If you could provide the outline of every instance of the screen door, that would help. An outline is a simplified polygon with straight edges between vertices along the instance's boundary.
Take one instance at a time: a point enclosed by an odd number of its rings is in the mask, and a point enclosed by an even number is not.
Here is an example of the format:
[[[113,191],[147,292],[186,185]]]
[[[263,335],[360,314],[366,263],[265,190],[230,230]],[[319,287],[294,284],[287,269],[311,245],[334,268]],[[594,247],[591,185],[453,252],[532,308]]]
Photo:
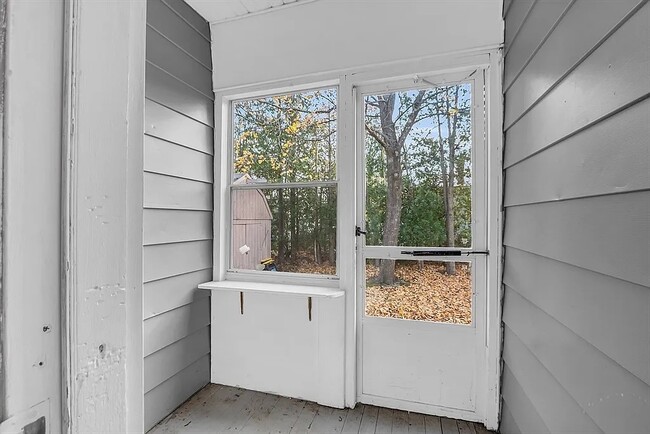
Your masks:
[[[476,70],[443,77],[427,77],[356,87],[359,201],[357,212],[358,279],[358,389],[361,402],[426,413],[470,417],[476,410],[476,393],[484,376],[485,344],[486,238],[486,202],[483,70]]]

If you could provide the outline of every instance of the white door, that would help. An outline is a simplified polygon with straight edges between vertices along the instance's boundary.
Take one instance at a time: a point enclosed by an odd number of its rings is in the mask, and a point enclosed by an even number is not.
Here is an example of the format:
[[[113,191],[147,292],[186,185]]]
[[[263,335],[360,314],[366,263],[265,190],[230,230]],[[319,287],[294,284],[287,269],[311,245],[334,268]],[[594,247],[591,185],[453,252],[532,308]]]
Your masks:
[[[356,88],[358,165],[358,291],[358,397],[361,402],[419,412],[477,420],[477,390],[485,387],[485,328],[487,239],[486,232],[486,159],[484,131],[484,87],[482,70],[470,70],[458,74],[380,83]]]

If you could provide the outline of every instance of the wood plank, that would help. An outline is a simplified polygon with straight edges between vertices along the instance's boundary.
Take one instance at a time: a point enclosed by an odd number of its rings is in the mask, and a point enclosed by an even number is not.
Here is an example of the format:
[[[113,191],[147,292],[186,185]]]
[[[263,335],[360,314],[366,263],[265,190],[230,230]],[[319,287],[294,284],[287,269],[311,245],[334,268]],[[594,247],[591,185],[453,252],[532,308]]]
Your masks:
[[[378,408],[375,406],[366,405],[364,409],[361,421],[359,428],[359,434],[366,434],[375,433],[378,419]]]
[[[250,406],[252,409],[248,418],[243,424],[232,425],[233,429],[249,433],[269,433],[269,426],[272,426],[269,420],[271,413],[277,404],[280,397],[276,395],[272,395],[267,393],[258,393],[258,395]],[[240,430],[236,428],[241,427]]]
[[[214,102],[209,98],[176,78],[152,63],[147,63],[146,68],[145,91],[145,97],[160,104],[183,114],[208,126],[213,127],[214,123]]]
[[[508,224],[505,231],[504,244],[611,276],[645,286],[650,286],[650,271],[647,261],[650,242],[650,192],[637,192],[616,195],[508,208],[507,213]]]
[[[151,136],[145,136],[144,157],[144,171],[210,183],[213,181],[213,158],[211,155],[196,151],[192,149],[174,144]]]
[[[336,409],[328,407],[320,406],[313,420],[308,432],[313,433],[340,433],[343,427],[345,420],[345,410]]]
[[[393,409],[383,408],[385,407],[380,407],[378,412],[377,423],[375,431],[377,434],[390,433],[392,432],[393,414]]]
[[[562,81],[522,118],[506,132],[505,168],[560,140],[646,94],[650,88],[650,74],[645,73],[650,67],[650,53],[645,42],[650,39],[650,28],[646,25],[650,18],[650,8],[647,4],[632,17]],[[514,100],[506,94],[507,101]]]
[[[521,70],[540,44],[542,43],[557,21],[562,15],[572,0],[537,0],[531,10],[523,26],[515,38],[509,46],[508,52],[505,58],[504,77],[504,88],[507,88],[514,78]]]
[[[442,430],[443,434],[459,434],[459,432],[457,424],[455,419],[443,418],[441,418],[441,422]]]
[[[160,0],[149,0],[147,3],[147,24],[175,43],[201,63],[207,68],[211,68],[211,56],[210,41],[208,40],[179,15]]]
[[[516,423],[505,401],[502,404],[501,416],[501,420],[499,432],[503,434],[521,434],[522,432]]]
[[[457,424],[459,430],[459,434],[476,434],[476,431],[473,423],[460,420],[459,421],[458,419]]]
[[[292,428],[290,432],[295,434],[304,433],[308,432],[316,415],[319,406],[312,402],[306,402],[296,422]]]
[[[156,31],[148,27],[146,37],[146,60],[154,64],[195,89],[207,97],[213,99],[211,70],[186,53],[180,48]]]
[[[474,427],[477,434],[488,434],[493,433],[493,431],[489,431],[483,424],[478,423],[474,423]]]
[[[254,425],[250,426],[250,420],[244,428],[244,432],[269,433],[289,433],[296,422],[305,405],[304,400],[281,397],[276,397],[276,401],[272,407],[267,407],[265,411],[260,411],[254,415],[251,419],[256,421]]]
[[[509,7],[505,28],[505,38],[504,43],[507,50],[509,48],[524,22],[529,12],[537,0],[517,0]]]
[[[354,409],[349,409],[346,418],[342,431],[343,434],[355,434],[359,432],[364,411],[366,405],[359,403],[357,403]]]
[[[189,241],[206,240],[212,240],[212,213],[207,211],[166,210],[164,209],[145,209],[143,214],[144,240],[144,245],[151,245]]]
[[[145,102],[145,133],[149,135],[206,153],[212,155],[213,153],[213,130],[211,127],[148,99]]]
[[[392,432],[397,433],[404,433],[408,432],[408,413],[404,411],[400,410],[394,410],[393,415]]]
[[[212,279],[212,268],[210,268],[151,282],[145,283],[143,288],[144,296],[144,320],[154,316],[191,303],[199,299],[209,297],[209,292],[198,290],[198,284],[208,281]]]
[[[410,433],[425,434],[425,420],[424,415],[419,413],[409,412],[408,415],[409,426],[408,431]]]
[[[425,429],[427,434],[442,434],[441,418],[437,416],[425,415]]]
[[[509,88],[505,88],[507,103],[505,109],[505,126],[509,127],[521,114],[554,85],[613,28],[638,4],[640,0],[625,0],[614,2],[600,2],[596,8],[590,0],[577,0],[558,24],[555,29],[516,80]]]
[[[518,425],[525,426],[527,431],[548,434],[551,432],[542,419],[534,405],[521,387],[517,380],[512,374],[507,365],[503,367],[502,382],[503,399],[507,401],[514,414],[518,415],[517,416]]]
[[[625,368],[646,383],[650,385],[650,345],[639,345],[640,342],[650,342],[650,291],[645,287],[589,271],[515,249],[507,248],[506,253],[508,261],[504,276],[504,283]],[[603,306],[607,306],[607,314],[603,316]]]
[[[144,247],[144,279],[145,283],[151,281],[200,270],[204,270],[212,265],[212,241],[196,241],[170,244],[154,245]]]
[[[149,319],[144,321],[144,355],[147,356],[209,325],[210,324],[209,305],[205,300],[200,300],[195,303],[190,304]]]
[[[161,175],[150,173],[144,173],[144,208],[153,208],[178,209],[212,211],[213,196],[212,191],[212,184]]]
[[[504,308],[504,322],[540,362],[578,403],[598,426],[604,432],[643,432],[650,423],[650,413],[646,402],[650,402],[650,389],[647,384],[631,374],[602,353],[519,295],[514,291],[507,291]],[[519,413],[514,407],[519,399],[510,395],[504,390],[503,395],[508,403],[514,415]],[[615,395],[617,399],[605,399]],[[517,425],[522,426],[517,416]]]
[[[541,419],[551,432],[600,432],[600,430],[579,405],[541,364],[512,331],[509,327],[504,326],[504,349],[503,356],[504,362],[508,367],[510,373],[534,406]],[[509,397],[509,399],[516,399],[516,397]]]
[[[209,356],[207,355],[202,358],[157,387],[145,394],[144,401],[144,420],[145,431],[147,431],[189,397],[203,386],[209,382]]]
[[[144,392],[148,392],[157,386],[210,352],[209,327],[204,327],[190,335],[167,346],[156,352],[145,357],[144,362]]]
[[[646,139],[650,136],[650,98],[649,98],[569,138],[542,152],[507,169],[505,187],[505,205],[509,206],[546,201],[562,200],[587,196],[621,193],[645,189],[650,189],[650,156]]]
[[[207,40],[210,41],[210,30],[209,23],[199,14],[183,0],[163,0],[163,2],[171,8],[176,13],[190,24],[198,32]]]

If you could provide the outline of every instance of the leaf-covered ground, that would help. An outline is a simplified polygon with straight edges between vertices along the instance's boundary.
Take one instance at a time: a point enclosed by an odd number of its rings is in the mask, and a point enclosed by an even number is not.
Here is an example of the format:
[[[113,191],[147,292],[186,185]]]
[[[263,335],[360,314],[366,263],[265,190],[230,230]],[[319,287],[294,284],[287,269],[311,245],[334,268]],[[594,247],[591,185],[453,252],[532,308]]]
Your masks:
[[[366,296],[366,315],[375,316],[460,324],[471,324],[472,306],[472,286],[471,271],[466,263],[456,263],[456,275],[446,275],[444,264],[435,262],[400,261],[396,265],[396,276],[399,282],[393,286],[376,284],[378,269],[376,265],[368,264],[366,268],[367,281]],[[335,274],[334,266],[327,263],[315,264],[312,257],[305,255],[296,260],[284,262],[279,269],[286,271],[319,274]]]

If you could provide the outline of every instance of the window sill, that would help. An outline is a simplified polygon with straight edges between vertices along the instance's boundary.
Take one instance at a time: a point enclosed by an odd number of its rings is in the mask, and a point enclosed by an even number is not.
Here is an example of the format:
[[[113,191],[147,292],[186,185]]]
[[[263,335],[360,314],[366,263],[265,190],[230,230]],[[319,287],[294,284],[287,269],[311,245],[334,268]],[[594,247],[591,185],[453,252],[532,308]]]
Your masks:
[[[268,293],[290,295],[299,295],[311,297],[332,298],[342,297],[345,294],[343,290],[328,287],[299,285],[240,281],[222,281],[214,282],[208,282],[198,285],[199,289],[214,291],[249,292]]]

